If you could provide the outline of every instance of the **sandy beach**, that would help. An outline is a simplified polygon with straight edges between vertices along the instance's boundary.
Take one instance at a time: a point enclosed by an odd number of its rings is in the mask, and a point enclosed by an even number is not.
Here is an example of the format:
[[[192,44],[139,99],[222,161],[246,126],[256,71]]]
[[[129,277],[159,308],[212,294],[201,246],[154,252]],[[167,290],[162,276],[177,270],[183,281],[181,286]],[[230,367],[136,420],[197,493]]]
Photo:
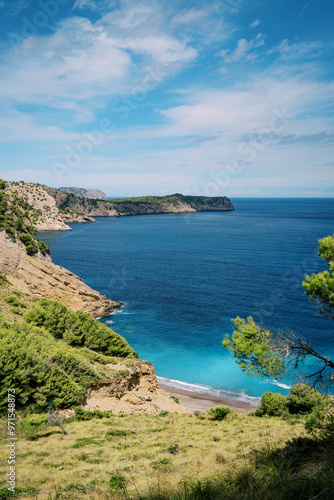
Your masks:
[[[178,398],[180,403],[191,410],[192,412],[197,411],[206,411],[215,406],[222,405],[230,407],[233,411],[242,412],[249,412],[254,410],[258,406],[235,400],[229,400],[207,395],[205,395],[194,392],[176,388],[164,383],[159,382],[160,389]]]

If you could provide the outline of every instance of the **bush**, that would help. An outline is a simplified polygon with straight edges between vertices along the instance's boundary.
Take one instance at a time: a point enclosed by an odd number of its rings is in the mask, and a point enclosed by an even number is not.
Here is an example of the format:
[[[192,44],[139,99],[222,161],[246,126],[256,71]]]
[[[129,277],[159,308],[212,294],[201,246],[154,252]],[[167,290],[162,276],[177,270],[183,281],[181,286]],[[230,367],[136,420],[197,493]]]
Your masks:
[[[173,443],[168,447],[167,451],[172,454],[177,454],[179,451],[179,444],[177,443]]]
[[[98,445],[100,444],[100,442],[93,438],[89,438],[85,437],[87,438],[78,438],[74,444],[72,446],[73,449],[75,449],[79,448],[93,444]]]
[[[109,418],[111,417],[111,413],[107,411],[102,411],[98,409],[93,410],[91,411],[83,409],[85,408],[79,407],[75,407],[74,409],[75,415],[75,419],[79,421],[85,421],[90,420],[94,418],[102,419],[103,418]]]
[[[43,254],[50,254],[50,247],[45,243],[41,241],[39,241],[38,244],[39,251]]]
[[[37,253],[38,253],[38,249],[35,245],[31,244],[27,246],[26,249],[27,254],[31,256]]]
[[[273,416],[282,416],[287,410],[287,397],[279,393],[265,392],[262,396],[261,401],[259,406],[255,412],[255,415],[260,417],[264,415]]]
[[[319,406],[313,410],[306,420],[305,425],[307,432],[317,435],[317,434],[324,438],[334,435],[334,400],[331,400],[328,404],[322,407]]]
[[[216,406],[218,407],[211,408],[208,412],[209,415],[212,420],[222,420],[226,418],[228,414],[232,412],[232,411],[229,407],[223,406]]]
[[[4,299],[6,303],[11,305],[14,307],[26,308],[27,307],[25,303],[20,300],[14,295],[10,295]]]
[[[321,407],[325,405],[327,400],[325,396],[320,393],[306,384],[299,383],[291,387],[290,394],[287,398],[287,405],[288,409],[291,414],[307,414],[311,412],[314,408]]]
[[[7,393],[8,387],[17,387],[17,402],[18,408],[33,405],[40,409],[46,409],[51,403],[57,406],[68,407],[78,403],[84,397],[84,389],[87,384],[98,379],[93,364],[77,351],[65,344],[57,342],[52,335],[44,329],[27,323],[17,324],[10,324],[0,320],[0,412],[6,408]]]
[[[48,419],[47,415],[43,414],[34,414],[26,417],[18,421],[17,428],[22,432],[23,432],[26,438],[32,440],[36,438],[38,432],[44,430],[46,426]]]
[[[9,280],[7,279],[6,275],[0,272],[0,286],[2,286],[4,284],[10,284]]]
[[[126,479],[125,477],[118,474],[114,474],[110,477],[109,482],[109,486],[112,490],[116,491],[120,491],[125,489],[126,483]]]
[[[135,431],[126,430],[120,429],[112,429],[106,432],[106,437],[113,436],[118,436],[116,437],[123,436],[131,435],[135,434]]]
[[[100,323],[89,314],[81,311],[73,311],[62,304],[58,302],[45,299],[40,299],[28,312],[25,317],[26,321],[45,328],[57,339],[63,339],[67,344],[78,347],[83,346],[108,356],[131,357],[138,357],[138,356],[124,338],[105,325]]]

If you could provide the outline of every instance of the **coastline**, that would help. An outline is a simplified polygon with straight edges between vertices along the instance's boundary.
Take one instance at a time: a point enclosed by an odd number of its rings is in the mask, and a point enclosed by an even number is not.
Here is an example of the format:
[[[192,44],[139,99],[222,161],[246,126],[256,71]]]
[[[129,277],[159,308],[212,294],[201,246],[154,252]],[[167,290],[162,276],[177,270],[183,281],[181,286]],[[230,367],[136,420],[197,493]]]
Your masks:
[[[160,389],[179,399],[180,404],[191,410],[192,412],[199,411],[205,412],[206,411],[213,407],[221,405],[230,407],[233,411],[240,412],[250,412],[256,409],[258,405],[232,399],[228,399],[206,394],[202,394],[198,392],[177,388],[165,381],[162,382],[158,380]]]

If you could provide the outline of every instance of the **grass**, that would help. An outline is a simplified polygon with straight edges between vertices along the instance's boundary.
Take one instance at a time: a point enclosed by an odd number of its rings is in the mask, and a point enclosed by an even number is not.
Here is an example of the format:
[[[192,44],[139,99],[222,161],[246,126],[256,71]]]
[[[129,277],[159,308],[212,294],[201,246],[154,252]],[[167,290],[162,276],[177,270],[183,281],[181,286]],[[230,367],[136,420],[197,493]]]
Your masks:
[[[47,499],[49,493],[68,500],[79,498],[86,499],[93,498],[97,500],[116,498],[122,493],[126,484],[126,498],[161,498],[155,495],[164,491],[177,493],[180,484],[184,484],[185,478],[190,478],[187,488],[199,481],[217,481],[220,473],[231,474],[231,470],[242,470],[254,463],[254,450],[265,447],[272,451],[287,440],[297,436],[305,436],[302,423],[292,425],[278,417],[267,419],[241,414],[229,416],[226,420],[217,422],[194,415],[169,414],[164,416],[130,415],[68,423],[66,436],[58,429],[52,428],[40,433],[39,440],[31,442],[20,436],[18,442],[17,468],[18,486],[22,488],[33,487],[39,489],[38,500]],[[2,448],[0,474],[4,478],[7,471],[6,452]],[[120,476],[126,479],[114,480],[114,488],[109,488],[112,476]],[[5,422],[1,420],[1,436],[6,435]],[[73,487],[73,477],[79,487]],[[117,492],[117,484],[123,487]],[[32,498],[26,495],[19,498]],[[59,496],[61,490],[65,496]],[[189,498],[176,496],[171,498]]]
[[[0,288],[0,315],[3,314],[7,320],[11,323],[18,322],[22,322],[23,320],[22,314],[26,313],[27,308],[31,307],[38,299],[34,298],[29,295],[19,291],[15,289],[15,287],[9,283],[4,282]]]

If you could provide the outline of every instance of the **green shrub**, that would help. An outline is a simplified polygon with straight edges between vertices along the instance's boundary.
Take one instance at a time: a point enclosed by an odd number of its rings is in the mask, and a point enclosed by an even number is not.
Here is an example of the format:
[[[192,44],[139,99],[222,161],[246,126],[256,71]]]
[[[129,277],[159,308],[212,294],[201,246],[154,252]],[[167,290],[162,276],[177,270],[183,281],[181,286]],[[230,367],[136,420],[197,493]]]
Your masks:
[[[9,280],[7,279],[6,275],[0,272],[0,286],[4,285],[5,284],[10,284]]]
[[[180,448],[178,443],[173,443],[168,447],[167,451],[172,454],[176,454],[178,453]]]
[[[106,432],[106,437],[113,436],[118,436],[116,437],[123,436],[131,435],[135,434],[135,431],[119,429],[112,429]]]
[[[27,244],[26,250],[27,254],[31,256],[37,253],[38,253],[38,249],[35,245],[31,244],[29,244],[28,246]]]
[[[93,438],[78,438],[74,444],[73,443],[72,448],[76,449],[82,447],[93,444],[99,445],[100,443],[99,441]]]
[[[22,308],[20,307],[13,307],[9,310],[14,314],[19,315],[22,315]]]
[[[334,400],[332,399],[327,405],[321,406],[314,408],[307,418],[305,423],[305,427],[307,432],[324,437],[329,437],[334,435]]]
[[[313,388],[312,389],[309,385],[300,383],[295,385],[291,387],[289,396],[287,398],[287,405],[288,409],[291,414],[306,414],[310,413],[313,409],[319,407],[323,407],[327,400],[326,397]]]
[[[83,409],[85,408],[79,407],[75,407],[74,409],[75,415],[75,419],[79,421],[83,421],[90,420],[94,418],[102,419],[103,418],[109,418],[111,417],[111,413],[107,411],[102,411],[98,409],[93,410],[91,411]]]
[[[100,323],[89,314],[81,311],[73,311],[58,302],[45,299],[40,299],[28,312],[25,317],[26,321],[45,328],[57,339],[63,339],[67,344],[78,347],[84,346],[92,350],[108,356],[133,357],[138,357],[138,356],[123,337],[122,337],[105,325]]]
[[[11,305],[14,307],[26,308],[27,307],[25,303],[20,300],[14,295],[10,295],[4,299],[6,303]]]
[[[45,243],[41,241],[39,241],[38,244],[39,251],[43,254],[49,254],[50,252],[50,247]]]
[[[0,412],[6,408],[7,389],[15,386],[18,408],[33,405],[41,409],[47,409],[51,403],[57,406],[68,407],[78,403],[84,397],[84,389],[87,384],[98,379],[93,365],[83,356],[67,345],[56,341],[53,336],[44,329],[27,323],[15,324],[10,324],[0,320]]]
[[[160,417],[164,417],[169,415],[170,412],[168,411],[162,410],[159,414]]]
[[[127,482],[125,477],[118,474],[114,474],[110,477],[109,482],[109,487],[114,491],[121,491],[125,489],[126,483]]]
[[[18,421],[17,428],[24,434],[26,438],[31,440],[35,439],[39,431],[45,430],[48,419],[47,415],[43,414],[34,414],[26,417]]]
[[[174,401],[175,403],[180,404],[179,401],[179,399],[175,396],[171,396],[171,397]]]
[[[233,411],[228,407],[224,406],[216,406],[218,407],[211,408],[208,412],[208,414],[212,420],[222,420],[226,418],[228,414],[229,414]]]
[[[259,406],[255,412],[255,415],[260,417],[264,415],[273,416],[282,416],[287,410],[287,397],[279,393],[265,392],[262,396],[261,401]]]

